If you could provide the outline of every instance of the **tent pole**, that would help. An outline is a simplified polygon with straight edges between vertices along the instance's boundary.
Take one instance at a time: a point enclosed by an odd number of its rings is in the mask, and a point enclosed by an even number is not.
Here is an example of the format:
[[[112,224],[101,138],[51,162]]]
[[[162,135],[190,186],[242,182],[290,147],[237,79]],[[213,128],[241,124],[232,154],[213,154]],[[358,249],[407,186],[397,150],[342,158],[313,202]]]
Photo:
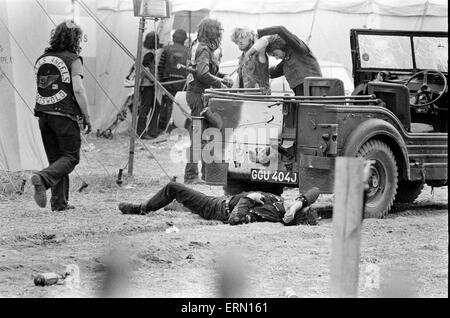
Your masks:
[[[113,41],[117,43],[120,48],[133,60],[135,60],[135,58],[131,52],[123,45],[101,21],[89,8],[86,4],[84,4],[83,0],[76,0],[83,8],[106,33],[110,36]],[[183,110],[180,105],[175,99],[173,95],[157,80],[151,72],[144,68],[143,70],[146,75],[158,85],[160,89],[164,92],[164,94],[170,98],[179,109],[183,112]],[[51,20],[50,16],[49,17]]]
[[[137,115],[139,96],[140,80],[142,61],[142,48],[143,36],[145,25],[145,17],[141,17],[139,27],[138,38],[137,53],[137,57],[135,60],[135,75],[134,94],[133,98],[132,127],[132,131],[130,141],[129,155],[128,170],[128,175],[131,176],[133,175],[133,164],[134,158],[135,140],[137,128]]]
[[[191,11],[188,11],[188,26],[189,24],[188,28],[189,34],[188,40],[189,38],[189,48],[191,45]]]

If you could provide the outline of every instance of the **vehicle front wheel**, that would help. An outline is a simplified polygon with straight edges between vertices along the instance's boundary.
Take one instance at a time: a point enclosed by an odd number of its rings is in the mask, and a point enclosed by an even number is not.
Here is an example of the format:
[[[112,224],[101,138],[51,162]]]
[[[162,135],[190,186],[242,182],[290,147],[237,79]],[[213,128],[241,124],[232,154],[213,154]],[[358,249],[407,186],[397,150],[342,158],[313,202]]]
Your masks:
[[[357,156],[362,157],[368,160],[374,160],[375,162],[371,167],[370,175],[368,180],[369,188],[367,194],[365,209],[364,214],[364,218],[382,218],[387,215],[394,201],[397,192],[398,174],[397,164],[393,153],[387,144],[379,140],[368,140],[359,150]]]

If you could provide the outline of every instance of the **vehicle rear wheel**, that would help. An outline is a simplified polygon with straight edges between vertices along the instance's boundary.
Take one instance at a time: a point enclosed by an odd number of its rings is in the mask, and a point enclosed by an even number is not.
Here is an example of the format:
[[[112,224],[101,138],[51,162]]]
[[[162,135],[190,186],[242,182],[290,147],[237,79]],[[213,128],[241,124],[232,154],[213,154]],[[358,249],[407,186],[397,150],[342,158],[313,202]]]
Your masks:
[[[375,162],[372,166],[368,182],[369,184],[364,214],[364,218],[382,218],[387,215],[394,201],[396,195],[398,179],[398,169],[394,154],[389,147],[383,142],[379,140],[369,140],[358,151],[358,156],[368,160],[374,160]]]
[[[421,180],[414,181],[402,180],[403,181],[399,181],[396,198],[395,197],[395,202],[398,203],[412,203],[420,194],[424,187],[424,182]]]

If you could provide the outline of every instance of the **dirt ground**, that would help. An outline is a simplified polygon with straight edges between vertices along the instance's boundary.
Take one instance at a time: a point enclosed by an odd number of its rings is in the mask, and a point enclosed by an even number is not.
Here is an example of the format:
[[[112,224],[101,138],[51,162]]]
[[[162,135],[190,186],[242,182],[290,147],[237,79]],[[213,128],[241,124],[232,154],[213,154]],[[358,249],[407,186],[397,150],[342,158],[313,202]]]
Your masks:
[[[119,168],[124,168],[128,160],[129,140],[126,135],[118,135],[109,140],[89,135],[83,143],[83,151],[80,164],[71,175],[71,202],[77,209],[61,212],[55,212],[37,207],[32,197],[33,189],[27,181],[23,195],[16,194],[22,179],[30,176],[30,172],[0,174],[0,297],[100,297],[104,288],[106,256],[114,245],[127,273],[111,289],[110,295],[129,297],[218,297],[224,295],[219,283],[223,272],[232,272],[235,280],[233,297],[282,297],[285,288],[292,288],[299,297],[329,297],[332,230],[332,219],[325,215],[332,210],[332,195],[321,195],[316,204],[324,213],[319,225],[286,227],[279,223],[257,223],[235,226],[205,220],[192,213],[172,210],[161,210],[145,216],[125,216],[116,209],[120,201],[139,202],[157,191],[168,179],[143,145],[137,141],[133,180],[126,180],[124,171],[124,182],[120,188],[115,182]],[[363,221],[358,296],[365,297],[411,296],[416,297],[448,297],[448,187],[432,189],[426,186],[416,203],[395,207],[396,212],[383,219],[368,219]],[[64,285],[36,287],[33,282],[33,275],[44,272],[62,273],[68,264],[78,264],[81,274],[81,285],[74,288]],[[174,142],[161,135],[156,141],[143,141],[170,176],[182,181],[184,165],[171,163],[168,156]],[[196,189],[211,195],[222,195],[222,188],[217,186],[197,185]],[[291,188],[284,192],[287,197],[293,197],[298,193]],[[83,182],[80,177],[90,185],[81,192],[77,192]],[[178,228],[178,232],[166,233],[172,225]]]

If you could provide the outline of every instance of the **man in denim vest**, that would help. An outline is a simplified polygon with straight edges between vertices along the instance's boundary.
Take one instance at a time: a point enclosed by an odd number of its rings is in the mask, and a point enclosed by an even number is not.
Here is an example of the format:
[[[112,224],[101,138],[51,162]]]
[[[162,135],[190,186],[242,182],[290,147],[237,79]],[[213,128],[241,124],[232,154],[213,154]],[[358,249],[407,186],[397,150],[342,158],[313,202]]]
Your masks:
[[[46,154],[50,165],[46,168],[33,174],[31,178],[31,182],[35,189],[34,198],[39,207],[45,207],[47,203],[46,190],[51,187],[51,198],[50,202],[52,211],[59,211],[75,208],[68,203],[69,197],[69,174],[79,162],[81,141],[78,119],[83,119],[86,134],[90,132],[91,128],[86,91],[83,84],[83,69],[82,58],[78,55],[81,50],[80,45],[82,34],[82,29],[72,21],[66,21],[57,26],[50,39],[50,47],[46,48],[44,54],[37,59],[35,66],[37,85],[37,91],[35,109],[35,116],[39,117],[39,126]]]

